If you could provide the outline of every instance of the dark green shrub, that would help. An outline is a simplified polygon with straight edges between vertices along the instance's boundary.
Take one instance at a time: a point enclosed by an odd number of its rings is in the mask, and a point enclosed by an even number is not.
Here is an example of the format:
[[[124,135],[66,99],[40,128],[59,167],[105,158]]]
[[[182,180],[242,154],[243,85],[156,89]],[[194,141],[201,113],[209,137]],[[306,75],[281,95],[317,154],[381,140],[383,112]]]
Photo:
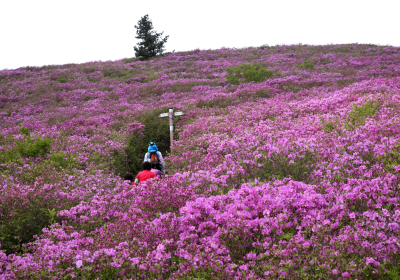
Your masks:
[[[155,109],[147,112],[143,115],[141,115],[139,121],[145,125],[144,130],[144,135],[141,135],[140,132],[133,133],[129,138],[125,150],[122,152],[114,152],[114,159],[112,165],[115,169],[116,174],[120,174],[122,178],[126,172],[130,172],[134,174],[138,173],[141,169],[141,166],[143,162],[144,156],[147,151],[148,146],[150,142],[155,142],[160,152],[165,156],[166,151],[170,152],[170,139],[169,122],[168,118],[161,118],[158,116],[162,113],[168,112],[168,108],[163,108],[159,109]],[[178,138],[177,131],[174,134],[174,139]],[[178,117],[175,117],[175,121],[177,121]]]
[[[268,44],[264,44],[260,46],[260,49],[263,49],[268,48],[269,50],[270,46]]]
[[[61,83],[65,83],[68,82],[68,79],[64,77],[60,78],[58,78],[55,80]]]
[[[0,219],[0,233],[1,247],[7,254],[16,253],[22,253],[22,244],[25,244],[34,240],[33,236],[42,234],[42,228],[48,227],[51,223],[51,221],[60,221],[60,219],[50,212],[42,198],[36,197],[31,197],[29,203],[30,201],[29,207],[21,207],[18,212],[14,212],[12,218],[8,221]],[[8,213],[7,210],[0,207],[3,213]]]
[[[315,66],[315,62],[311,60],[304,60],[302,64],[297,64],[296,67],[300,69],[309,70],[313,70]]]
[[[239,85],[240,83],[238,78],[234,76],[230,75],[226,75],[225,77],[228,81],[230,84],[234,84]]]
[[[224,75],[230,84],[239,84],[241,79],[245,81],[243,82],[248,82],[252,81],[257,82],[261,82],[268,78],[273,77],[273,70],[268,70],[264,68],[258,63],[252,64],[242,64],[239,66],[234,66],[226,68],[228,75]]]

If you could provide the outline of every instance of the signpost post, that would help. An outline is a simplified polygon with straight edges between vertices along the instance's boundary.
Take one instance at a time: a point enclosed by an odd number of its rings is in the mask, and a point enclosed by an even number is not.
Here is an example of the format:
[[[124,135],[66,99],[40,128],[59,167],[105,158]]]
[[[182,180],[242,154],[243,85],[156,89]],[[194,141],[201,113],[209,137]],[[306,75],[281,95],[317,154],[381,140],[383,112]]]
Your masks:
[[[174,125],[174,116],[179,116],[183,115],[183,112],[175,112],[174,114],[174,110],[173,108],[169,108],[169,112],[167,113],[163,113],[158,116],[163,117],[167,117],[169,118],[170,130],[170,146],[172,146],[173,139]]]

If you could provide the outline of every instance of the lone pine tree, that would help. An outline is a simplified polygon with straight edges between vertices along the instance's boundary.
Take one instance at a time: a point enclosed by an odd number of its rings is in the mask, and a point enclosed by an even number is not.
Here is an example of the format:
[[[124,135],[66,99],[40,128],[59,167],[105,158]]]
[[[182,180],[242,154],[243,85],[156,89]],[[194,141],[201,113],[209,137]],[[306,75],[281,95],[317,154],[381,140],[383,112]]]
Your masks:
[[[162,54],[165,50],[164,45],[167,41],[169,36],[162,37],[164,32],[158,33],[153,30],[153,25],[147,14],[138,21],[138,25],[135,25],[136,31],[137,36],[134,38],[142,40],[134,47],[135,52],[135,56],[141,59],[146,59],[157,55],[158,54]]]

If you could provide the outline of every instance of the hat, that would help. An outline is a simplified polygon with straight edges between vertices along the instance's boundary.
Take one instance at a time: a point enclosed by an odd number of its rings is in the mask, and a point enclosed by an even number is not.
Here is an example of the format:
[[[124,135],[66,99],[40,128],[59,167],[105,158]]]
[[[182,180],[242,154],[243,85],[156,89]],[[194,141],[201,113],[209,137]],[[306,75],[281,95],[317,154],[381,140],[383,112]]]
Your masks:
[[[150,142],[148,149],[148,152],[154,152],[158,151],[158,149],[155,143],[154,142]]]

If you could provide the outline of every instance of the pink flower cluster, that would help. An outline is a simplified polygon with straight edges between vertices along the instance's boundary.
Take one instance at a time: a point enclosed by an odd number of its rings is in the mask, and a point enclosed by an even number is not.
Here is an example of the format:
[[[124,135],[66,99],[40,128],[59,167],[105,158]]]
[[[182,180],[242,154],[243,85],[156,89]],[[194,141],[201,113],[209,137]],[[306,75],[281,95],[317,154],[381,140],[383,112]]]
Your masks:
[[[44,208],[57,210],[56,221],[32,242],[27,244],[24,254],[6,254],[0,251],[0,279],[62,279],[66,277],[122,279],[312,279],[378,279],[397,275],[400,262],[400,208],[399,204],[400,160],[400,48],[352,44],[320,46],[278,46],[270,48],[226,49],[177,53],[148,61],[125,60],[0,71],[1,145],[5,151],[12,143],[11,136],[20,137],[18,123],[29,128],[35,134],[54,138],[52,153],[73,154],[86,169],[76,170],[71,174],[50,169],[40,174],[34,161],[28,161],[22,166],[7,162],[0,165],[0,229],[13,225],[14,217],[28,212],[41,199]],[[175,173],[134,186],[118,178],[107,167],[114,151],[123,151],[129,134],[143,131],[143,125],[136,120],[151,106],[159,108],[172,106],[186,111],[179,128],[179,140],[175,141],[166,162]],[[280,74],[261,83],[229,85],[224,77],[226,67],[256,61]],[[315,62],[313,70],[299,67],[306,60]],[[27,174],[36,174],[33,182],[26,179]]]

